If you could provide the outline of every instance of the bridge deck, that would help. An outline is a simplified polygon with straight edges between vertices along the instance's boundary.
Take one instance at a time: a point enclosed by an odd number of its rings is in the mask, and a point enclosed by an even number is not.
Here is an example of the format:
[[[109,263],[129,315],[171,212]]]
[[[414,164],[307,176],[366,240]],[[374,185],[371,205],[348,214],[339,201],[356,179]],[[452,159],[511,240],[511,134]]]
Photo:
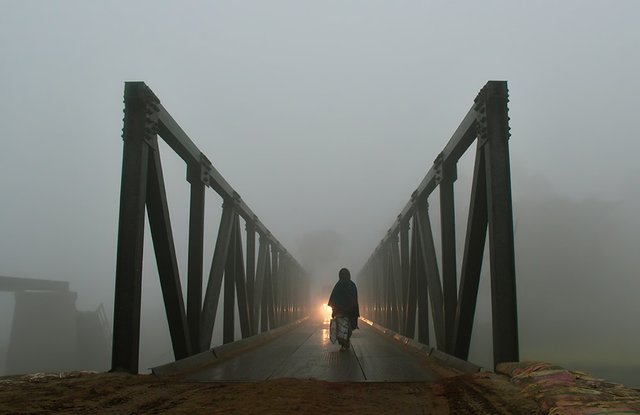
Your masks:
[[[379,334],[376,330],[361,322],[359,330],[354,331],[352,338],[352,348],[348,351],[340,351],[340,346],[329,341],[328,322],[312,321],[308,320],[299,326],[262,346],[240,354],[232,359],[227,359],[189,375],[188,379],[198,381],[255,381],[279,378],[297,378],[333,381],[431,381],[441,378],[440,370],[434,370],[434,362],[425,355]]]

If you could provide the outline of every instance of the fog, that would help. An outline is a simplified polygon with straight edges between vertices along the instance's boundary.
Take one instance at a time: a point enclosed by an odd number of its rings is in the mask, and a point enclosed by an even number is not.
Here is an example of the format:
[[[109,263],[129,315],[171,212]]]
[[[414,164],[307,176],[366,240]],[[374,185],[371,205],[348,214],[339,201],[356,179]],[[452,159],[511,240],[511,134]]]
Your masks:
[[[314,277],[316,292],[333,283],[341,266],[358,272],[468,110],[480,88],[491,78],[510,82],[511,158],[515,224],[518,301],[522,359],[547,360],[640,386],[640,336],[638,332],[640,247],[638,135],[634,124],[640,87],[638,1],[461,2],[453,5],[419,1],[283,1],[237,1],[162,3],[153,2],[5,1],[0,7],[0,143],[0,275],[70,281],[79,310],[93,310],[103,303],[108,317],[112,317],[121,159],[122,97],[125,80],[143,80],[153,89],[167,109],[270,230]],[[150,239],[147,231],[144,262],[141,370],[172,359]],[[162,153],[181,276],[186,276],[188,190],[183,163],[164,146]],[[470,359],[489,366],[490,339],[483,333],[489,323],[488,278],[483,278]],[[208,190],[205,258],[211,258],[220,212],[221,198]],[[14,295],[0,291],[0,362],[11,330]],[[463,160],[456,188],[458,216],[464,219],[472,164]],[[457,228],[461,245],[464,220]]]

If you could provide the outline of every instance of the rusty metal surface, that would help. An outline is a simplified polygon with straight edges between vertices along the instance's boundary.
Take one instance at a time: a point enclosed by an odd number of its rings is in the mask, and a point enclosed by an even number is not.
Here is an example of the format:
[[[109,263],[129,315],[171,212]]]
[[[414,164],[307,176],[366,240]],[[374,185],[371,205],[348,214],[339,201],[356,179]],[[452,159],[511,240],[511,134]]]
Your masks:
[[[223,360],[213,365],[187,376],[187,380],[202,381],[253,381],[282,378],[316,379],[320,380],[356,382],[369,381],[430,381],[438,379],[439,375],[429,368],[427,355],[423,356],[380,334],[365,324],[361,324],[361,329],[355,331],[351,340],[353,346],[347,351],[340,351],[340,346],[329,343],[328,323],[316,321],[307,321],[295,329],[262,346]]]

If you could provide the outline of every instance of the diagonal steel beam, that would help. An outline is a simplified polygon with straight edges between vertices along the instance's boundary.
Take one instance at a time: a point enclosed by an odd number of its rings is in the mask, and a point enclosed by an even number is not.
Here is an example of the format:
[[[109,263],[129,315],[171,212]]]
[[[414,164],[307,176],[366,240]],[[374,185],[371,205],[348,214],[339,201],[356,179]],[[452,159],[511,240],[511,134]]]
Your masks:
[[[235,339],[235,301],[236,293],[235,289],[236,277],[236,260],[237,234],[235,231],[238,221],[238,215],[234,211],[231,234],[225,267],[224,277],[223,310],[223,343],[232,343]]]
[[[215,247],[203,306],[201,319],[199,351],[205,351],[210,347],[220,294],[227,257],[231,238],[234,215],[232,202],[226,201],[223,205],[223,209]]]
[[[409,250],[409,260],[408,280],[406,298],[407,297],[405,315],[405,335],[413,339],[415,335],[417,295],[417,278],[418,274],[417,269],[417,255],[418,251],[417,236],[417,228],[414,223],[411,230],[412,235]]]
[[[248,291],[245,276],[245,265],[243,257],[242,242],[240,229],[239,218],[237,218],[234,232],[235,234],[235,269],[234,268],[236,289],[238,304],[238,314],[241,332],[241,337],[245,338],[250,336],[250,317],[248,299]]]
[[[168,206],[160,157],[157,148],[149,152],[149,170],[147,188],[147,199],[146,204],[152,238],[165,307],[175,358],[182,359],[192,354],[192,348],[186,316],[183,297]]]
[[[420,234],[419,215],[417,208],[414,213],[414,222],[415,234],[414,241],[416,284],[417,298],[418,316],[418,339],[420,343],[429,344],[430,340],[429,320],[429,306],[428,301],[429,293],[429,289],[427,273],[425,266],[424,251],[422,241]]]
[[[263,294],[266,269],[267,243],[265,238],[260,234],[259,241],[258,256],[256,270],[256,278],[254,290],[254,295],[252,329],[253,334],[258,334],[259,330],[259,324],[261,320],[261,313],[263,301]]]
[[[427,282],[436,338],[437,348],[442,351],[445,346],[444,310],[442,290],[435,249],[432,230],[429,217],[428,208],[428,203],[426,201],[418,203],[417,214],[420,240],[422,251],[422,258],[427,277]]]
[[[459,298],[456,311],[455,332],[453,355],[467,361],[468,357],[475,312],[479,283],[487,232],[487,207],[486,176],[483,146],[477,146],[469,209],[459,291]]]

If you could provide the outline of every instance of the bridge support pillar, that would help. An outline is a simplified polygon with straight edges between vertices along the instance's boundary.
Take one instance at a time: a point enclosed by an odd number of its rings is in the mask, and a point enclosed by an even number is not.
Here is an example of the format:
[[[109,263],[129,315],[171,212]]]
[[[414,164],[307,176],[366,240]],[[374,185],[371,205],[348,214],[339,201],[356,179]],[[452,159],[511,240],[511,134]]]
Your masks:
[[[157,128],[153,106],[154,98],[143,84],[135,83],[127,83],[125,87],[125,113],[123,133],[124,144],[117,251],[112,362],[112,370],[127,371],[133,373],[138,373],[142,271],[145,205],[146,198],[149,152],[149,144],[147,140],[153,137]],[[151,114],[146,114],[149,109]]]
[[[484,88],[476,107],[479,114],[479,141],[484,142],[486,165],[486,174],[488,197],[487,203],[488,211],[491,275],[493,331],[494,365],[502,362],[519,360],[516,290],[512,203],[508,141],[509,131],[507,109],[508,95],[506,82],[490,82]],[[483,118],[483,106],[486,116]]]

